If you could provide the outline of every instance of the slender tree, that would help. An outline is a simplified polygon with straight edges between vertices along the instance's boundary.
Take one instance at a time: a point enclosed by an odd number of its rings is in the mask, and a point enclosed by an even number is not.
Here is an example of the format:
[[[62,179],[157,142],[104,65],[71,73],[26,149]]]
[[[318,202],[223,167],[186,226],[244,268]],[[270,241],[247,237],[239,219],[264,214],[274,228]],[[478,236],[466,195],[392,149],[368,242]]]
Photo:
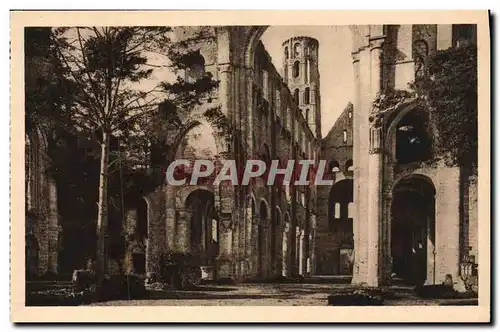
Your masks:
[[[217,85],[210,75],[202,75],[188,81],[178,74],[180,70],[184,71],[195,65],[199,58],[199,52],[189,50],[185,44],[173,42],[170,37],[172,30],[168,27],[76,27],[55,29],[52,36],[56,54],[62,66],[64,78],[71,82],[75,88],[74,95],[76,106],[70,110],[70,116],[77,130],[96,139],[100,145],[100,167],[98,197],[96,269],[98,293],[107,269],[105,242],[108,220],[108,177],[110,165],[110,145],[112,140],[119,139],[120,143],[132,150],[153,140],[166,139],[163,135],[155,136],[158,131],[147,132],[155,123],[160,130],[162,126],[183,128],[183,119],[205,99]],[[160,81],[154,78],[156,73],[161,71],[174,73],[172,81]],[[135,153],[127,153],[130,158]]]

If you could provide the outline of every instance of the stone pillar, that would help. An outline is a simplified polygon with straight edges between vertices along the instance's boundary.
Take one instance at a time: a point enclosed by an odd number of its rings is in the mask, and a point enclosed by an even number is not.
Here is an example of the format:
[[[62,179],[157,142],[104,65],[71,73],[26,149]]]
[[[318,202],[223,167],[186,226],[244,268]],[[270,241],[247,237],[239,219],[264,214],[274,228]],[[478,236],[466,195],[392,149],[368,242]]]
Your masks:
[[[369,177],[370,181],[368,189],[369,200],[368,203],[368,229],[366,230],[368,234],[368,258],[366,282],[368,286],[375,287],[379,287],[381,262],[380,260],[381,250],[381,234],[380,230],[382,222],[383,213],[382,204],[382,167],[383,163],[382,144],[382,132],[381,128],[370,128],[370,151],[368,169],[369,167]]]
[[[383,217],[381,231],[381,271],[381,283],[386,285],[390,284],[392,271],[392,249],[391,238],[392,216],[391,208],[392,204],[392,188],[387,188],[383,195],[383,205],[384,207],[382,213]]]
[[[258,245],[260,233],[259,235],[259,226],[260,222],[259,218],[255,215],[254,214],[252,222],[251,243],[252,254],[251,257],[252,272],[253,276],[257,276],[259,272],[260,267],[261,268],[259,264],[260,258],[261,253]]]
[[[355,206],[353,220],[353,232],[354,254],[354,262],[352,283],[357,285],[358,281],[360,253],[359,248],[360,243],[359,234],[360,234],[359,219],[360,214],[359,209],[360,204],[356,203],[360,201],[359,183],[360,179],[359,164],[360,161],[359,156],[359,149],[360,143],[358,142],[359,138],[360,122],[359,124],[360,102],[360,65],[359,53],[353,53],[352,56],[353,60],[354,84],[355,88],[353,108],[353,161],[356,163],[353,171],[353,201],[355,202]],[[318,211],[322,209],[322,205],[318,203]],[[320,187],[318,191],[323,189]],[[323,196],[319,195],[317,196],[321,197]]]
[[[222,113],[227,116],[231,116],[231,110],[232,94],[231,90],[232,78],[232,69],[231,64],[227,63],[225,64],[219,64],[218,68],[219,72],[219,93],[221,108]]]
[[[246,68],[246,103],[247,107],[246,130],[246,139],[247,137],[246,145],[246,149],[247,149],[246,153],[248,157],[253,158],[254,151],[253,140],[254,131],[253,124],[254,105],[253,100],[253,86],[254,72],[252,68]]]
[[[289,229],[289,225],[285,224],[283,228],[282,250],[282,276],[288,276],[289,274],[289,261],[288,257],[289,249],[288,251],[289,234],[290,230]]]
[[[177,226],[176,228],[177,230],[175,238],[176,240],[176,251],[187,253],[189,249],[189,243],[190,225],[193,213],[190,209],[185,209],[179,210],[178,208],[177,213],[177,218],[176,222]]]
[[[48,228],[49,232],[48,237],[49,244],[48,246],[49,250],[48,263],[48,271],[54,273],[58,273],[58,258],[59,236],[59,228],[57,208],[57,189],[55,181],[52,179],[48,180],[49,199]]]
[[[167,185],[165,188],[165,214],[166,220],[165,218],[166,246],[167,251],[174,251],[176,248],[176,238],[175,234],[177,233],[176,224],[175,196],[175,189],[174,191],[175,186]]]
[[[229,213],[221,213],[219,223],[219,254],[217,258],[217,278],[233,278],[232,246],[233,234],[232,225],[233,227],[232,219],[232,215]]]
[[[299,252],[298,256],[299,266],[299,275],[305,276],[304,265],[304,229],[300,229],[299,235],[298,238],[298,244]]]

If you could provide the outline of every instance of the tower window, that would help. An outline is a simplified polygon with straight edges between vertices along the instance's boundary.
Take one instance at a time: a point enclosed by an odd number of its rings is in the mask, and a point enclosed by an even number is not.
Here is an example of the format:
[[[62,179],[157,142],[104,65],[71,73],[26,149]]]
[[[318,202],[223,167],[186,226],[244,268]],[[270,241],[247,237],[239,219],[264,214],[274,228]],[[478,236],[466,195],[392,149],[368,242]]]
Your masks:
[[[353,118],[352,117],[352,111],[349,111],[348,114],[349,119]]]
[[[300,44],[298,43],[297,42],[294,46],[294,57],[296,57],[300,56]]]
[[[309,109],[306,109],[306,115],[305,113],[306,122],[309,123]]]
[[[335,219],[340,219],[340,203],[336,202],[338,203],[335,203],[334,211],[334,215]]]
[[[306,89],[305,87],[304,96],[304,104],[309,104],[310,102],[310,89],[308,86]]]
[[[289,51],[288,47],[285,47],[284,51],[285,57],[285,59],[289,59]]]
[[[353,172],[354,168],[353,170],[353,162],[350,158],[346,163],[345,167],[347,172]]]
[[[343,133],[343,142],[346,143],[347,141],[347,130],[344,130]]]
[[[299,61],[295,61],[293,65],[293,77],[296,78],[299,76],[299,65],[300,65]]]

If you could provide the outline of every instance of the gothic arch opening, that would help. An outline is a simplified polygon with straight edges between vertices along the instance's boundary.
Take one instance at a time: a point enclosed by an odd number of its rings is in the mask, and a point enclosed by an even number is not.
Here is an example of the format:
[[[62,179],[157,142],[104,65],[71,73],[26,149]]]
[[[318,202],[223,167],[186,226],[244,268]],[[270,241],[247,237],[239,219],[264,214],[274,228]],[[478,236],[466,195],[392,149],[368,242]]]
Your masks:
[[[190,193],[186,199],[186,208],[191,214],[191,218],[189,224],[189,251],[196,257],[198,257],[203,265],[211,266],[215,264],[215,259],[219,252],[219,239],[220,233],[219,226],[214,207],[214,194],[210,191],[203,189],[197,189]]]
[[[306,89],[305,87],[304,94],[304,104],[310,104],[310,89],[308,86]]]
[[[434,274],[434,267],[427,263],[435,261],[430,256],[434,255],[435,237],[435,187],[429,178],[418,175],[412,175],[401,180],[393,187],[393,198],[391,206],[391,252],[393,263],[393,273],[397,275],[395,279],[411,285],[422,285],[429,274]]]
[[[205,76],[205,60],[204,58],[199,51],[195,53],[194,54],[190,62],[190,66],[186,68],[185,73],[185,80],[188,82],[193,83],[202,78]]]
[[[259,275],[263,277],[267,271],[268,252],[267,247],[267,228],[269,219],[268,212],[268,206],[265,200],[261,200],[259,208],[259,214],[260,220],[258,230],[258,267]]]
[[[429,120],[428,113],[421,108],[417,108],[407,113],[406,113],[396,125],[395,140],[395,158],[398,164],[404,164],[427,161],[432,157],[432,138],[429,132]]]
[[[216,135],[211,125],[205,121],[195,121],[191,127],[186,127],[187,130],[184,133],[184,135],[180,135],[181,139],[177,148],[176,157],[178,159],[187,159],[193,161],[199,159],[210,160],[214,160],[218,153],[217,143],[216,142]]]

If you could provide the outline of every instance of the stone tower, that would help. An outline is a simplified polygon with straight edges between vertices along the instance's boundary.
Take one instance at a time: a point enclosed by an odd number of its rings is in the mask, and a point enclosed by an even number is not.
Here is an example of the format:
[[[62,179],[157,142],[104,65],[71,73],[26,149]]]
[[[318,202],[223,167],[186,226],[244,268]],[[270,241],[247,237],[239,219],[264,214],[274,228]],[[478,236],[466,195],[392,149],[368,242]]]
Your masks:
[[[320,77],[318,67],[318,51],[319,44],[317,40],[313,38],[302,36],[297,36],[287,40],[282,44],[284,55],[283,73],[284,79],[309,125],[310,129],[317,138],[321,138],[320,92]]]

